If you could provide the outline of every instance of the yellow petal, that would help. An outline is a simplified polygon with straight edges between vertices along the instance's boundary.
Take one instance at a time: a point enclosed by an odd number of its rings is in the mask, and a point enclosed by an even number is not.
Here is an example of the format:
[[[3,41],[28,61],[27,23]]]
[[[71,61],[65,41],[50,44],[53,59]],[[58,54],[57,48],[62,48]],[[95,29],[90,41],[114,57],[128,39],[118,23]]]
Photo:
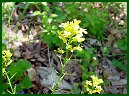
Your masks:
[[[63,50],[59,48],[58,47],[58,51],[57,52],[61,54],[65,53],[64,52],[64,50]]]

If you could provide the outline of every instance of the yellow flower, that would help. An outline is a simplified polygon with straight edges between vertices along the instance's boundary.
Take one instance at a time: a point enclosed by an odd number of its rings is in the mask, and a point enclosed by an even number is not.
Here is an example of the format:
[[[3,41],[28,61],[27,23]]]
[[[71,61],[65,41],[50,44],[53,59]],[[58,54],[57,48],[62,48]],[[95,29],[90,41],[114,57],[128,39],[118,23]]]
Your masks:
[[[82,48],[79,46],[75,47],[72,49],[75,50],[82,51]]]
[[[91,77],[93,81],[94,86],[98,86],[99,84],[103,83],[103,80],[98,78],[98,77],[93,75],[92,77],[91,75]]]
[[[69,49],[72,53],[75,49],[76,50],[82,51],[82,48],[79,46],[73,46],[71,45],[75,42],[79,43],[85,40],[85,38],[83,38],[83,33],[87,34],[87,33],[86,29],[81,28],[79,25],[81,21],[79,20],[74,19],[74,20],[70,22],[71,21],[68,21],[64,23],[63,23],[58,27],[63,27],[63,30],[61,31],[56,32],[58,33],[58,36],[63,42],[64,43],[66,44],[66,49]]]
[[[80,28],[79,33],[82,33],[87,34],[87,33],[86,29]]]
[[[64,52],[64,50],[63,50],[59,48],[58,47],[58,51],[57,52],[61,54],[65,53]]]
[[[6,67],[10,65],[12,63],[12,59],[8,59],[8,61],[5,65]]]
[[[91,81],[86,80],[86,84],[92,86],[92,85]]]
[[[3,75],[6,71],[5,68],[2,68],[2,73]]]
[[[71,50],[72,49],[72,45],[68,45],[67,44],[66,49],[70,49]]]
[[[99,94],[102,90],[101,86],[96,86],[95,90],[96,92],[97,93],[98,92]]]
[[[64,37],[69,37],[71,34],[71,32],[65,31],[64,30],[64,35],[63,33]]]
[[[76,26],[72,26],[74,30],[78,32],[78,29],[81,27],[78,25],[74,25]]]
[[[5,64],[6,63],[8,65],[13,61],[10,59],[12,55],[13,54],[9,51],[11,50],[3,50],[2,53],[2,60],[4,61],[1,61]]]
[[[83,34],[77,34],[75,37],[74,36],[72,41],[77,42],[81,42],[85,40],[85,38],[82,38]]]
[[[93,90],[91,89],[88,90],[89,93],[87,94],[93,94]]]
[[[68,20],[66,23],[62,23],[59,27],[63,27],[66,31],[71,32],[73,36],[74,35],[77,34],[80,27],[79,24],[81,21],[79,20],[74,19],[74,20],[70,22]]]
[[[98,78],[98,77],[93,75],[91,76],[92,80],[93,81],[90,81],[86,80],[86,84],[83,86],[85,87],[87,92],[89,93],[87,94],[99,93],[99,95],[102,90],[101,86],[99,84],[103,83],[103,80]]]
[[[58,36],[65,44],[67,42],[66,37],[61,33],[63,32],[59,31],[57,32],[59,36]]]
[[[12,58],[11,60],[12,52],[11,54],[10,50],[2,50],[2,73],[4,74],[6,70],[6,67],[10,65],[12,62]]]
[[[3,50],[2,52],[2,56],[7,57],[5,58],[10,58],[12,55],[12,53],[10,53],[10,50]]]

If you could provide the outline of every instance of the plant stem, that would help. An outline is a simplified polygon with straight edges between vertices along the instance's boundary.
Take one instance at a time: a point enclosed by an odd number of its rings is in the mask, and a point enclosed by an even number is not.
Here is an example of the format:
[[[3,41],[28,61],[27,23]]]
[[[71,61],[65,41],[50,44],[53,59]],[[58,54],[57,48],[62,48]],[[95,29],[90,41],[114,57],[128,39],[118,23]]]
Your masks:
[[[7,22],[8,22],[7,24],[8,28],[10,26],[10,22],[13,14],[15,10],[14,8],[13,11],[11,13]]]
[[[11,89],[11,93],[15,94],[15,93],[12,86],[10,79],[6,71],[5,70],[5,74],[7,78],[8,83]]]
[[[66,75],[65,70],[65,66],[67,65],[68,57],[68,50],[67,48],[66,54],[65,61],[64,59],[64,64],[60,64],[62,65],[62,70],[60,76],[59,76],[57,81],[53,88],[52,89],[52,93],[55,93],[58,86],[65,75]]]

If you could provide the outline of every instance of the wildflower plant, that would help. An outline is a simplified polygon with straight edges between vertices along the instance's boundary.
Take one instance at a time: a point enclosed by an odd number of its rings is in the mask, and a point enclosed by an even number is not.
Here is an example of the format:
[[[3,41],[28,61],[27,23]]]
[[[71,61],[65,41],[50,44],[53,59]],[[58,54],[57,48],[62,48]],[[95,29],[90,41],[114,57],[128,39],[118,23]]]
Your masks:
[[[81,28],[79,25],[79,23],[82,21],[74,19],[73,21],[69,22],[69,21],[65,23],[63,23],[58,27],[62,27],[64,29],[60,31],[58,31],[58,36],[63,42],[66,46],[65,50],[70,50],[72,52],[76,50],[82,51],[82,46],[79,45],[81,44],[79,44],[76,46],[74,46],[74,43],[79,43],[83,42],[85,39],[83,36],[83,32],[84,34],[88,34],[87,33],[86,29]],[[58,52],[61,53],[63,52],[64,54],[63,49],[58,49]]]
[[[91,76],[92,80],[90,81],[86,80],[86,82],[84,86],[86,89],[86,90],[88,93],[89,94],[99,93],[99,95],[102,90],[102,88],[100,84],[103,83],[103,80],[98,78],[98,77],[93,75]]]
[[[12,52],[11,54],[10,50],[3,50],[2,53],[2,72],[4,75],[6,67],[8,67],[12,62],[11,56],[12,58]]]
[[[52,90],[52,92],[53,94],[56,90],[59,84],[64,76],[68,74],[67,73],[65,70],[65,65],[66,67],[67,63],[71,58],[73,54],[70,56],[68,56],[69,51],[70,52],[72,53],[77,50],[80,51],[82,51],[82,47],[80,43],[84,41],[85,39],[83,36],[83,34],[87,34],[87,33],[86,29],[81,28],[79,25],[81,21],[79,20],[74,19],[73,21],[69,22],[69,21],[65,23],[62,23],[59,27],[63,28],[61,29],[63,30],[58,30],[58,36],[63,42],[65,46],[66,47],[60,48],[58,48],[57,51],[58,53],[64,55],[65,53],[65,58],[64,58],[60,56],[59,56],[62,68],[62,70],[58,79],[57,83],[55,84],[54,85],[51,90]],[[64,62],[62,62],[62,60],[63,58]]]
[[[13,94],[17,94],[17,92],[22,91],[24,90],[22,89],[26,89],[31,87],[32,86],[32,82],[30,80],[28,76],[26,76],[23,78],[21,79],[23,80],[20,79],[24,71],[31,67],[31,64],[26,60],[22,60],[22,59],[16,62],[17,63],[13,62],[12,56],[12,52],[11,54],[10,50],[7,50],[6,48],[2,50],[2,75],[3,79],[2,77],[3,83],[3,90],[4,88],[3,93],[5,94],[7,90],[7,93]],[[14,81],[15,83],[18,79],[19,83],[20,84],[14,84]],[[9,87],[6,87],[7,86]]]
[[[11,50],[3,50],[2,53],[2,75],[5,76],[6,76],[8,83],[6,84],[9,84],[11,91],[7,90],[10,94],[16,94],[16,85],[14,86],[12,85],[11,80],[14,76],[15,74],[11,77],[9,77],[8,72],[7,73],[6,69],[12,62],[12,58],[11,60],[12,54],[10,51]]]

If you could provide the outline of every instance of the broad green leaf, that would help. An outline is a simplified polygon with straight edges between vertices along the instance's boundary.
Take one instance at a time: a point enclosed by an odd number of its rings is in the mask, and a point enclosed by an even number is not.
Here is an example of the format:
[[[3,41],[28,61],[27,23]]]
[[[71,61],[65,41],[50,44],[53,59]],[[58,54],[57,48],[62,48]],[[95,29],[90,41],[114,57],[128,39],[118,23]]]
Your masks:
[[[24,72],[31,67],[31,63],[29,61],[22,59],[18,61],[19,62],[14,63],[9,66],[9,72],[10,70],[9,74],[12,76],[15,74],[17,74],[13,77],[20,77],[23,73]]]
[[[22,59],[18,61],[17,64],[17,68],[22,71],[24,72],[26,70],[30,68],[31,68],[31,64],[28,60],[24,59]]]
[[[3,84],[2,82],[2,91],[3,91],[9,88],[9,84],[5,83],[7,84]]]
[[[17,84],[16,87],[16,92],[19,92],[23,91],[23,87],[22,89],[20,84]]]
[[[53,37],[53,42],[56,46],[61,47],[63,43],[61,39],[56,35]]]
[[[43,15],[47,16],[47,12],[43,11],[42,14]]]
[[[22,88],[26,88],[27,89],[32,87],[32,83],[28,76],[25,76],[21,83],[20,83]]]

